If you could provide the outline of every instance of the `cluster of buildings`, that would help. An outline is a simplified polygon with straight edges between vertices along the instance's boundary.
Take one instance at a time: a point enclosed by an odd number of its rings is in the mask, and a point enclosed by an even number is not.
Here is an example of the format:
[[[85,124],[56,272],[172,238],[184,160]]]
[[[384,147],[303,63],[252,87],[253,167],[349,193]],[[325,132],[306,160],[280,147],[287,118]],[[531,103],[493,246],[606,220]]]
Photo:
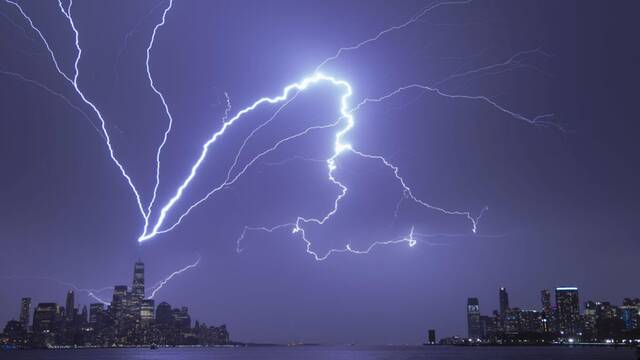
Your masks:
[[[510,306],[508,293],[505,288],[499,288],[499,310],[494,310],[492,316],[481,315],[478,298],[467,298],[467,308],[468,339],[446,339],[445,342],[487,343],[505,344],[562,342],[569,343],[640,343],[640,298],[625,298],[621,306],[616,306],[606,302],[588,301],[584,303],[584,311],[581,312],[578,287],[559,287],[554,290],[555,305],[551,304],[552,294],[550,290],[542,290],[540,294],[540,309],[530,310]]]
[[[145,299],[144,264],[139,261],[134,264],[133,283],[131,289],[124,285],[115,286],[111,302],[91,303],[88,309],[84,305],[80,311],[75,305],[75,295],[72,290],[67,293],[65,307],[55,303],[39,303],[31,314],[31,298],[22,298],[20,309],[19,320],[8,321],[0,338],[0,345],[20,348],[70,346],[101,346],[170,345],[223,345],[231,342],[225,325],[214,327],[196,321],[193,327],[187,307],[173,308],[167,302],[162,302],[156,307],[153,299]]]

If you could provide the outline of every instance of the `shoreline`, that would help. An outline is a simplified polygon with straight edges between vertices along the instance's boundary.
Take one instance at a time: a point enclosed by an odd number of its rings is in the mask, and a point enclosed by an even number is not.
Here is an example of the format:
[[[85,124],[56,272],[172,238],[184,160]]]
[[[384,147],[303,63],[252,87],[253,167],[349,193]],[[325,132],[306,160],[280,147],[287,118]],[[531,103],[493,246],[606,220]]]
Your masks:
[[[282,347],[284,348],[307,347],[402,347],[426,348],[431,347],[467,347],[471,348],[475,347],[490,348],[528,348],[545,347],[586,348],[590,347],[597,348],[628,349],[635,350],[640,352],[640,346],[633,344],[590,343],[560,344],[485,344],[422,344],[410,345],[406,344],[392,345],[369,345],[339,344],[303,344],[293,345],[281,344],[237,343],[236,344],[214,345],[158,345],[154,344],[142,345],[99,346],[56,346],[41,348],[28,348],[8,346],[6,345],[0,346],[0,352],[17,351],[42,350],[62,351],[67,350],[118,349],[146,349],[150,350],[161,349],[193,349],[216,348],[235,348]]]

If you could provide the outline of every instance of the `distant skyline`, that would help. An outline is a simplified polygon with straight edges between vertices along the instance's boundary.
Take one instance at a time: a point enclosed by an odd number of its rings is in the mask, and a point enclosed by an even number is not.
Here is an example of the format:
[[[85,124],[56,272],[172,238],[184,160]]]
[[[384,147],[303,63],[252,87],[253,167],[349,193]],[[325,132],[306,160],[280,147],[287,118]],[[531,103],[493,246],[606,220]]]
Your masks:
[[[69,288],[95,289],[129,282],[132,263],[140,258],[148,267],[147,279],[158,281],[200,260],[163,287],[162,298],[172,304],[188,304],[191,316],[213,324],[227,324],[235,340],[252,342],[421,343],[429,329],[437,329],[439,337],[466,333],[466,300],[477,297],[482,313],[500,309],[498,288],[507,287],[511,304],[540,309],[539,290],[576,285],[582,300],[620,301],[640,295],[634,271],[640,246],[634,231],[640,211],[640,172],[634,118],[637,50],[633,45],[633,11],[601,2],[549,1],[355,2],[221,2],[138,1],[77,3],[43,4],[32,1],[1,2],[0,91],[0,158],[5,176],[0,177],[0,323],[18,317],[21,297],[60,303]],[[314,85],[276,105],[260,104],[227,129],[222,125],[263,97],[278,97],[288,83],[308,84]],[[221,137],[212,144],[192,180],[189,175],[202,153],[202,145],[218,131]],[[156,156],[169,122],[163,100],[172,115],[172,126],[161,154],[161,169],[158,174]],[[19,10],[23,10],[45,37],[57,62],[57,70],[42,40]],[[89,304],[93,300],[77,291],[76,303]],[[74,30],[83,53],[78,64]],[[77,65],[79,93],[71,85]],[[272,151],[268,150],[282,139],[295,136]],[[342,115],[340,126],[328,126]],[[104,144],[107,134],[114,153]],[[105,122],[105,132],[93,104]],[[237,181],[224,181],[242,172]]]
[[[8,321],[0,334],[0,343],[4,347],[22,349],[61,347],[84,347],[135,346],[218,345],[229,345],[230,337],[225,325],[213,326],[197,320],[193,323],[187,305],[175,306],[163,301],[157,304],[153,297],[167,280],[150,286],[150,295],[146,295],[145,272],[145,264],[139,260],[134,263],[131,285],[116,285],[111,288],[111,297],[107,300],[98,299],[92,292],[88,292],[97,302],[82,306],[76,303],[74,290],[67,291],[65,304],[53,302],[40,302],[35,305],[31,317],[31,297],[23,297],[20,302],[20,319]]]

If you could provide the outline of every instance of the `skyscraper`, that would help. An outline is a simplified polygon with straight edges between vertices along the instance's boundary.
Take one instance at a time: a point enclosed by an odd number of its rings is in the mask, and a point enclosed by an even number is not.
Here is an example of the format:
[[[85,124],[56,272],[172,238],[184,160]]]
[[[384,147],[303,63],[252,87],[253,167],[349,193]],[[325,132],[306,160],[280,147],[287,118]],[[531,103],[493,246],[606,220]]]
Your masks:
[[[152,299],[144,299],[141,304],[141,308],[140,315],[142,321],[145,322],[149,322],[154,319],[154,300]]]
[[[104,311],[104,304],[100,303],[92,303],[91,305],[90,303],[89,316],[89,323],[92,327],[97,328],[102,323]]]
[[[60,307],[55,303],[39,303],[34,312],[33,327],[34,333],[39,333],[44,331],[53,332],[57,330],[58,326],[58,322],[60,318]]]
[[[31,298],[27,297],[21,299],[20,316],[20,322],[25,329],[29,326],[29,321],[31,306]]]
[[[117,321],[122,321],[126,313],[128,302],[127,285],[116,285],[114,288],[113,296],[111,304],[112,314],[113,319]]]
[[[188,313],[188,308],[183,306],[180,309],[176,308],[172,309],[172,317],[173,325],[183,330],[191,328],[191,319]]]
[[[86,305],[84,306],[83,307],[80,316],[80,324],[85,325],[87,324],[88,319],[88,313]]]
[[[156,309],[156,321],[158,324],[165,325],[171,325],[173,320],[172,314],[172,310],[171,305],[165,302],[161,302]]]
[[[545,290],[541,290],[541,300],[542,308],[543,312],[550,314],[552,309],[551,304],[551,295],[549,290],[543,289]]]
[[[551,294],[549,290],[545,289],[540,291],[541,295],[542,315],[543,331],[546,333],[553,331],[554,328],[553,323],[553,310],[551,304]]]
[[[132,295],[140,300],[144,299],[145,294],[144,277],[144,264],[139,259],[134,265],[133,283],[132,288]]]
[[[66,310],[65,308],[66,314],[66,319],[71,321],[73,320],[75,315],[74,304],[74,292],[71,290],[69,290],[66,297]]]
[[[436,334],[435,329],[431,329],[429,330],[428,331],[428,339],[427,343],[431,345],[437,344],[436,343]]]
[[[467,307],[468,333],[468,337],[475,340],[481,338],[482,334],[481,333],[480,312],[479,307],[479,302],[477,298],[468,298]]]
[[[558,323],[561,334],[565,337],[571,337],[576,335],[579,329],[580,315],[580,311],[578,293],[578,288],[574,287],[560,287],[555,289],[556,303],[558,314]]]
[[[508,294],[505,287],[501,287],[499,291],[499,297],[500,315],[504,317],[505,314],[507,309],[509,309],[509,299]]]

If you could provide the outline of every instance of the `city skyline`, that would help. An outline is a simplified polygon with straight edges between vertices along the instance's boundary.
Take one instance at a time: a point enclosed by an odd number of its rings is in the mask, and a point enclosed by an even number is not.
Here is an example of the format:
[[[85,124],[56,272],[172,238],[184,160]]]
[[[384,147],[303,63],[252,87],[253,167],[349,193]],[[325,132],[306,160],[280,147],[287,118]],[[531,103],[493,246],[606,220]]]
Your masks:
[[[14,319],[7,321],[0,338],[1,345],[29,348],[40,348],[86,346],[101,347],[143,345],[147,346],[204,345],[227,345],[231,343],[226,325],[217,326],[209,326],[196,320],[192,328],[192,319],[186,306],[173,308],[169,303],[162,301],[156,307],[154,298],[145,296],[145,265],[139,258],[134,264],[131,286],[114,284],[111,302],[103,300],[81,306],[75,302],[75,294],[73,290],[67,290],[64,307],[55,302],[38,302],[31,317],[31,297],[23,297],[20,302],[19,320]]]
[[[572,285],[580,289],[580,299],[616,303],[640,295],[634,271],[640,247],[635,231],[640,210],[640,175],[636,144],[636,50],[633,11],[596,2],[527,0],[369,1],[276,2],[147,0],[111,2],[0,0],[0,161],[3,165],[0,188],[0,323],[18,317],[22,297],[31,297],[32,307],[51,300],[66,307],[66,291],[74,290],[73,304],[92,302],[90,293],[110,303],[114,284],[131,283],[131,265],[141,258],[148,266],[145,291],[137,284],[133,293],[188,306],[190,315],[213,324],[228,324],[235,341],[284,343],[293,342],[382,344],[422,343],[429,328],[442,337],[467,333],[467,299],[478,298],[481,317],[508,310],[506,303],[539,310],[543,290]],[[147,287],[180,271],[154,297]],[[555,302],[554,289],[548,295],[550,309]]]
[[[100,302],[82,306],[76,303],[73,289],[67,292],[64,307],[53,302],[39,302],[31,314],[31,297],[23,297],[20,302],[19,317],[7,322],[0,337],[0,343],[19,347],[68,346],[185,345],[214,345],[243,344],[231,342],[225,325],[218,327],[209,327],[196,321],[193,329],[187,307],[183,306],[175,308],[163,301],[156,308],[154,300],[145,298],[144,265],[139,259],[134,265],[132,286],[114,285],[113,290],[113,299],[111,303]],[[539,290],[539,305],[534,309],[524,309],[510,302],[508,289],[504,287],[498,288],[498,299],[499,309],[494,309],[489,316],[477,298],[467,298],[467,336],[452,335],[436,338],[436,329],[429,329],[424,345],[445,344],[449,345],[472,344],[514,345],[563,343],[567,344],[640,342],[640,297],[627,297],[618,305],[606,301],[580,300],[578,287],[562,286],[553,289],[555,303],[551,302],[551,289]],[[162,335],[164,326],[174,326],[182,335]],[[123,331],[136,335],[117,335]],[[148,330],[158,328],[154,334]],[[110,327],[115,329],[103,332]]]
[[[507,289],[500,286],[498,294],[500,308],[489,315],[482,315],[479,298],[467,298],[467,336],[455,336],[441,340],[446,344],[542,344],[561,343],[568,344],[591,343],[640,343],[640,297],[625,297],[620,306],[607,301],[589,300],[581,302],[578,288],[574,286],[563,286],[554,288],[555,304],[551,303],[551,292],[548,288],[540,290],[540,304],[533,309],[510,305]]]

